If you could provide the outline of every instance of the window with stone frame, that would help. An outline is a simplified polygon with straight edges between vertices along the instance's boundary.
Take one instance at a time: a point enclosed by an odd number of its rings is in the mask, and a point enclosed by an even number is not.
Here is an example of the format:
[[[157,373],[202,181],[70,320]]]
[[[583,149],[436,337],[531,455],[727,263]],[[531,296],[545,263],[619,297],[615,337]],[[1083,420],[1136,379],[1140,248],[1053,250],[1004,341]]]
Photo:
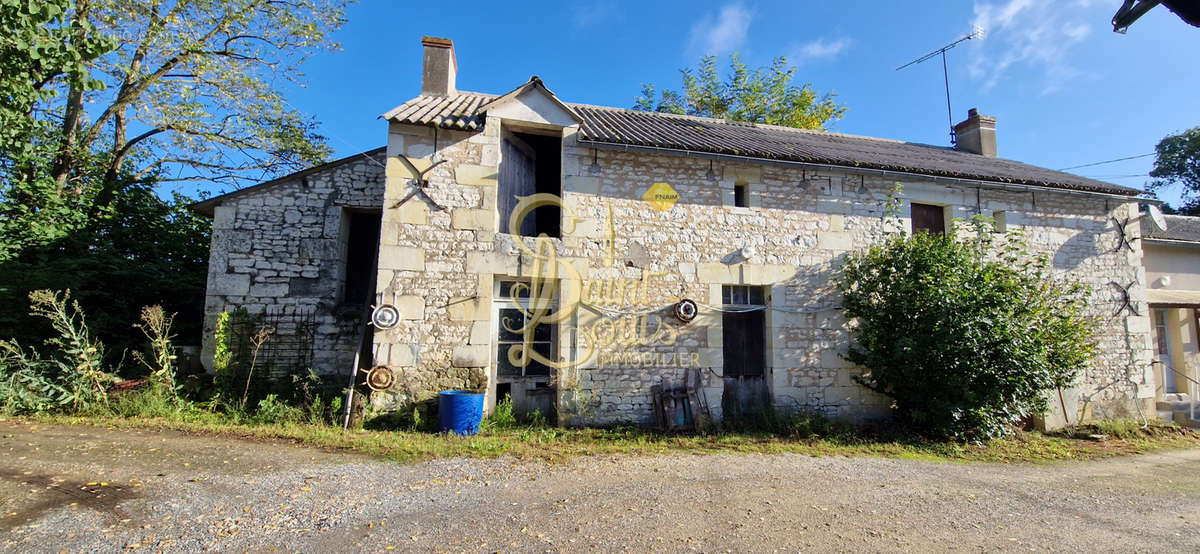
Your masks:
[[[749,207],[749,184],[745,182],[737,182],[734,187],[734,207]]]
[[[498,378],[547,377],[551,374],[549,367],[533,359],[525,366],[514,365],[509,358],[509,352],[513,347],[524,344],[526,334],[520,331],[525,328],[535,310],[543,309],[548,313],[555,309],[553,302],[542,306],[536,298],[531,299],[530,281],[518,280],[500,280],[494,302],[496,329],[496,365]],[[534,328],[531,338],[530,347],[548,360],[556,360],[556,348],[557,326],[552,324],[542,324]],[[514,297],[518,306],[514,305]]]
[[[911,231],[914,235],[919,232],[926,232],[938,235],[946,235],[946,207],[938,205],[915,203],[911,204]]]

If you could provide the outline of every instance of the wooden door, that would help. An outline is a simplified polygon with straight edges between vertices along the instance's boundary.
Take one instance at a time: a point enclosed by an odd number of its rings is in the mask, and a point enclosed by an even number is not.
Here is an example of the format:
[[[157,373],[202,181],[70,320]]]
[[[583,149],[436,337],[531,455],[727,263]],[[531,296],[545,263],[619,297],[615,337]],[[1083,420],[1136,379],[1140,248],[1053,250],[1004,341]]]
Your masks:
[[[724,365],[723,375],[722,412],[725,420],[733,420],[749,415],[761,414],[770,400],[766,381],[765,322],[765,310],[741,312],[727,312],[722,316]]]

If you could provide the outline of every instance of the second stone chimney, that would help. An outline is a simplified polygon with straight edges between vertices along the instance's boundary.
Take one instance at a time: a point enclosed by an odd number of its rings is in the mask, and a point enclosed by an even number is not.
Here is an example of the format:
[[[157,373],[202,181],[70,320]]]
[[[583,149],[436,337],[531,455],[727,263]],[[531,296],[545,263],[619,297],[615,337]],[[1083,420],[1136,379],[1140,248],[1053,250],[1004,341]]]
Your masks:
[[[453,43],[450,39],[426,36],[422,38],[423,54],[422,95],[437,96],[451,96],[456,94],[456,73],[457,69]]]
[[[967,119],[955,125],[954,130],[957,137],[956,147],[960,150],[989,157],[997,157],[996,130],[996,118],[980,115],[975,107],[968,110]]]

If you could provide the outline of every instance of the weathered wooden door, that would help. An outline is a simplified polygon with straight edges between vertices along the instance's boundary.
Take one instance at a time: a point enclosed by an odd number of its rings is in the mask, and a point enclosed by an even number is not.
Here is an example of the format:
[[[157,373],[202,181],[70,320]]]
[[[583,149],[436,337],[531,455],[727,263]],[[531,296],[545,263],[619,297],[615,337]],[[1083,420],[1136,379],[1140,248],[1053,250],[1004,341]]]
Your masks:
[[[726,312],[722,317],[724,359],[722,405],[723,416],[727,421],[749,415],[760,414],[770,401],[766,380],[765,339],[765,310],[740,312]]]

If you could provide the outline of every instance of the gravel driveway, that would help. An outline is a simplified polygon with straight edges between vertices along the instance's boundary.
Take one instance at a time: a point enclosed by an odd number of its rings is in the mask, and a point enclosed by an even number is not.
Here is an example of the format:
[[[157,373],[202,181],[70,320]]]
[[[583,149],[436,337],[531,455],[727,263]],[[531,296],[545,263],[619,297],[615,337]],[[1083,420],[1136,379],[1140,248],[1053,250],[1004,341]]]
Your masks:
[[[461,551],[693,550],[710,551],[829,550],[1200,551],[1200,450],[1176,451],[1095,462],[1012,465],[790,455],[732,455],[590,458],[559,465],[511,460],[447,460],[408,465],[288,445],[186,435],[171,431],[119,430],[0,421],[0,521],[6,552],[272,550],[321,552],[406,550]]]

